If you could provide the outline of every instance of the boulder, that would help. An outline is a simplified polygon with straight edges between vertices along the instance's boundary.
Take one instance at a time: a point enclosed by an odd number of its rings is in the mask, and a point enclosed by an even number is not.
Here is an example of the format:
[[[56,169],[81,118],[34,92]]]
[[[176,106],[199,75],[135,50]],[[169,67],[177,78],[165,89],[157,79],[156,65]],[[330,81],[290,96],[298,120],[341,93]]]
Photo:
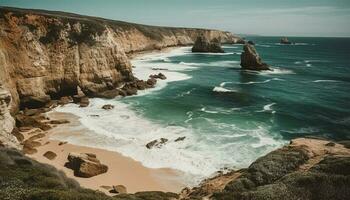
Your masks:
[[[154,86],[157,82],[158,81],[154,78],[149,78],[151,79],[148,79],[146,83],[147,83],[148,87],[150,88],[154,87]]]
[[[62,96],[58,102],[59,105],[64,105],[69,103],[73,103],[74,102],[72,97],[70,96],[63,96],[63,98]]]
[[[185,136],[183,137],[179,137],[173,141],[177,142],[185,140],[186,137]]]
[[[113,90],[108,90],[101,92],[95,94],[94,96],[101,98],[112,99],[119,95],[120,95],[120,90],[116,89],[111,89]]]
[[[74,175],[80,177],[88,178],[91,177],[107,172],[108,168],[106,165],[99,163],[101,162],[97,159],[95,154],[87,153],[69,153],[68,157],[68,161],[65,165],[66,167],[71,169],[74,170]]]
[[[167,78],[164,74],[160,73],[152,75],[148,76],[151,78],[165,80]]]
[[[47,131],[47,130],[51,129],[51,126],[47,124],[40,121],[40,120],[30,116],[26,116],[23,114],[19,114],[17,115],[16,116],[16,125],[19,127],[34,127],[42,129],[43,131]]]
[[[114,107],[114,106],[110,104],[105,104],[107,105],[103,105],[102,108],[102,109],[109,110],[113,109]]]
[[[87,107],[89,104],[89,98],[88,97],[85,97],[81,98],[81,99],[79,103],[80,107]]]
[[[263,63],[261,59],[254,46],[250,44],[246,43],[243,48],[244,50],[244,51],[241,55],[241,65],[242,69],[251,70],[258,70],[256,71],[265,70],[270,70],[269,66],[265,63]]]
[[[33,154],[37,152],[36,146],[37,147],[41,146],[41,143],[36,141],[30,140],[26,140],[22,143],[23,145],[23,153],[28,154]]]
[[[126,194],[127,192],[127,190],[125,186],[123,185],[115,185],[117,186],[112,186],[112,189],[108,192],[113,193],[122,194]]]
[[[149,149],[153,149],[151,148],[155,147],[159,148],[167,142],[168,142],[168,139],[164,138],[160,138],[159,140],[157,139],[158,140],[154,140],[146,144],[146,147]]]
[[[43,156],[50,160],[54,160],[57,156],[57,154],[51,151],[47,151],[47,152],[43,154]]]
[[[219,53],[223,53],[224,51],[221,47],[220,39],[215,38],[211,41],[206,37],[203,35],[199,36],[198,36],[195,42],[193,47],[192,48],[192,52],[206,52]]]
[[[62,141],[58,143],[59,146],[69,143],[65,141],[62,142]]]
[[[288,39],[287,37],[283,37],[282,39],[281,37],[280,44],[292,44]]]

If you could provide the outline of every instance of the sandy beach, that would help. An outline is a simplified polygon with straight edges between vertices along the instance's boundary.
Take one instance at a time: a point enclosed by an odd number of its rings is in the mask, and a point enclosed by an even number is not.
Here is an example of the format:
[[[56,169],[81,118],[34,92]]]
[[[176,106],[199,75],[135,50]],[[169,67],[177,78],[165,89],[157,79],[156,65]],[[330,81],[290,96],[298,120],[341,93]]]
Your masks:
[[[80,134],[84,131],[90,131],[81,125],[77,116],[67,113],[53,111],[46,114],[52,119],[66,119],[70,121],[70,123],[57,125],[52,129],[48,131],[46,136],[37,140],[43,145],[37,148],[38,152],[29,156],[38,161],[51,165],[64,172],[69,177],[74,179],[79,182],[81,186],[92,189],[102,191],[108,194],[108,191],[100,186],[124,185],[127,189],[128,193],[132,193],[140,191],[155,191],[178,192],[185,186],[179,177],[180,172],[170,169],[153,169],[144,167],[141,163],[134,160],[128,157],[123,156],[119,153],[95,148],[73,145],[68,143],[59,145],[60,141],[50,139],[50,137],[59,134]],[[64,167],[64,165],[67,161],[67,157],[70,152],[83,153],[92,153],[97,155],[97,157],[101,162],[109,167],[107,173],[102,174],[89,178],[81,178],[73,176],[73,170]],[[50,160],[42,155],[47,151],[51,151],[57,154],[57,158]],[[26,139],[27,138],[34,135],[32,130],[25,134]]]

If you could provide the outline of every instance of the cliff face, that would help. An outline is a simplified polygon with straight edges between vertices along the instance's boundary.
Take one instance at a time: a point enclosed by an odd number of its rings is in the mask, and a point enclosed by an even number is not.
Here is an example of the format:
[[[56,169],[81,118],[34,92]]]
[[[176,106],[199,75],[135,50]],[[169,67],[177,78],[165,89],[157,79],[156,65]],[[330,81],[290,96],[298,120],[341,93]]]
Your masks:
[[[25,107],[35,107],[40,106],[52,98],[56,98],[66,95],[72,95],[77,93],[77,87],[80,87],[85,94],[90,95],[109,89],[113,89],[124,83],[134,79],[131,69],[131,65],[126,54],[139,51],[161,49],[165,47],[191,44],[200,33],[209,38],[221,38],[222,42],[235,43],[241,39],[227,32],[211,30],[180,28],[173,28],[148,26],[73,14],[59,12],[10,8],[0,8],[0,83],[3,83],[5,88],[9,90],[13,97],[12,106],[12,112],[18,110],[18,105]]]

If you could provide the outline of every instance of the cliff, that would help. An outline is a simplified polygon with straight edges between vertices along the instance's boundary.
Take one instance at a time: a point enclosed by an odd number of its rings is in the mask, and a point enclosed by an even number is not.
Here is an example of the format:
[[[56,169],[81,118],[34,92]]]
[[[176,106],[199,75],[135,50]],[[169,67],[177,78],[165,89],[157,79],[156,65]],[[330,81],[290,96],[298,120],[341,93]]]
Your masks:
[[[86,94],[92,96],[97,93],[105,90],[115,88],[126,82],[133,80],[131,65],[126,54],[141,51],[159,49],[172,46],[191,45],[198,35],[204,35],[210,39],[221,38],[221,42],[228,43],[235,43],[241,39],[228,32],[213,30],[149,26],[74,14],[61,12],[0,7],[0,81],[10,92],[13,98],[11,112],[18,111],[18,105],[25,107],[38,107],[47,102],[49,99],[67,95],[73,95],[77,93],[77,86]]]

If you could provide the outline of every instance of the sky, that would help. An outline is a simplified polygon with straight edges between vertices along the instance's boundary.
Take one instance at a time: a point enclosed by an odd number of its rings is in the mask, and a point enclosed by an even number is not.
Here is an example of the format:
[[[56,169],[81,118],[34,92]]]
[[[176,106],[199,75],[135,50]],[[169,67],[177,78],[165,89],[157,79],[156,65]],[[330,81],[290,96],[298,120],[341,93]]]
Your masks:
[[[350,0],[0,0],[0,6],[5,6],[64,11],[112,19],[151,25],[186,27],[210,28],[230,31],[237,34],[248,34],[272,36],[295,36],[350,37]]]

